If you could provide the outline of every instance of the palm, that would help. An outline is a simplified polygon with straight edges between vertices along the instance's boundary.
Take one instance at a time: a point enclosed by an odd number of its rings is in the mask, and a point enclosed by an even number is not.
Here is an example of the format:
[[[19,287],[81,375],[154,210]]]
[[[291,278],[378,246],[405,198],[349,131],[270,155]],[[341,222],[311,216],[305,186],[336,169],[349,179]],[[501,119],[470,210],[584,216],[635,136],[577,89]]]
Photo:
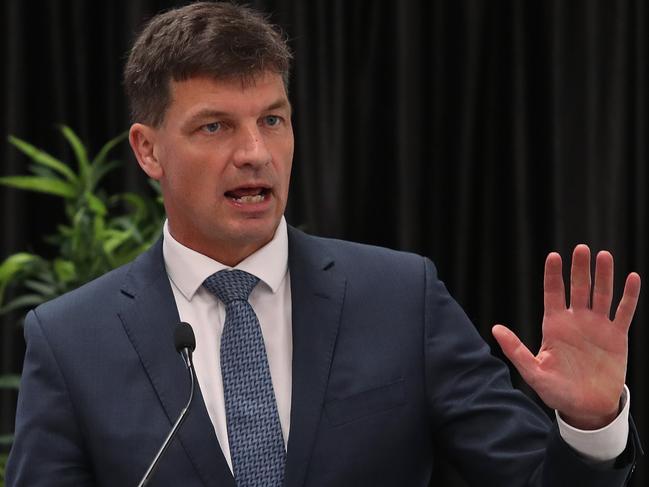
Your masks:
[[[545,311],[542,328],[543,332],[542,346],[535,357],[511,331],[500,325],[494,327],[494,334],[505,354],[514,364],[523,378],[536,392],[546,405],[559,411],[565,420],[577,427],[589,430],[603,426],[615,417],[625,380],[628,330],[637,302],[640,286],[639,276],[633,273],[628,276],[623,296],[613,320],[609,319],[613,290],[613,260],[609,252],[601,252],[597,258],[595,281],[591,299],[590,254],[588,247],[581,245],[574,250],[571,277],[570,308],[566,307],[560,255],[549,254],[545,267],[544,292]]]

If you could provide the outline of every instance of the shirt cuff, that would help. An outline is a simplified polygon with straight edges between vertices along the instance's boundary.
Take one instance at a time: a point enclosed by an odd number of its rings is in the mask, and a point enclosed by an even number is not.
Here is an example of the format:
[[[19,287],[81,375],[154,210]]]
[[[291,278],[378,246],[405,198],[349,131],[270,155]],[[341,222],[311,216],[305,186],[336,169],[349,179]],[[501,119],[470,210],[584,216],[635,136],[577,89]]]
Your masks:
[[[626,447],[629,431],[629,414],[630,392],[625,384],[621,400],[622,404],[621,411],[613,422],[602,428],[595,430],[582,430],[572,427],[562,420],[558,412],[555,413],[560,434],[565,442],[585,458],[594,462],[606,462],[614,460],[623,452]]]

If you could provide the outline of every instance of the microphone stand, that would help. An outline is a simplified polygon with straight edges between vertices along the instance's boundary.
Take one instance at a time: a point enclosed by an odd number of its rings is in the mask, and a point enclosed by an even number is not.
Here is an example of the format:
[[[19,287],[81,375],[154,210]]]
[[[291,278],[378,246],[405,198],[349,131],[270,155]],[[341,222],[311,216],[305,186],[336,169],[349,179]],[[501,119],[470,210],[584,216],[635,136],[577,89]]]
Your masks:
[[[193,397],[195,380],[193,363],[191,359],[191,350],[188,348],[184,348],[182,355],[187,367],[190,377],[190,395],[186,405],[182,410],[175,423],[142,479],[138,485],[138,487],[142,487],[146,486],[153,475],[160,459],[168,447],[176,432],[183,422],[190,407]]]

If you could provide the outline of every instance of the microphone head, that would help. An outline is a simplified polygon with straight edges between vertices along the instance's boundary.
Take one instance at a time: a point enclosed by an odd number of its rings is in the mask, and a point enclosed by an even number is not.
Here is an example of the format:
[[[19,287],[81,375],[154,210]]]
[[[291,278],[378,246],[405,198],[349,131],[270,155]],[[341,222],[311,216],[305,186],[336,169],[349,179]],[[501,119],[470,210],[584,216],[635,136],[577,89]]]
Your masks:
[[[185,322],[181,322],[174,330],[174,341],[176,350],[180,353],[182,351],[186,348],[193,352],[196,345],[195,336],[192,328],[189,324]]]

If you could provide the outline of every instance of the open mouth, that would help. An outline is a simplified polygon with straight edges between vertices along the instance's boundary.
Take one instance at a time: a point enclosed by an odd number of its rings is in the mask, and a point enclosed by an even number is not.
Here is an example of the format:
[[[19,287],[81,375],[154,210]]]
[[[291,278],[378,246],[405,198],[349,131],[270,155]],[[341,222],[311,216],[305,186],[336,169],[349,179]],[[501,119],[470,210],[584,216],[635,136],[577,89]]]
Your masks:
[[[242,187],[226,192],[225,196],[235,202],[243,204],[251,204],[263,202],[270,194],[270,188],[258,187]]]

